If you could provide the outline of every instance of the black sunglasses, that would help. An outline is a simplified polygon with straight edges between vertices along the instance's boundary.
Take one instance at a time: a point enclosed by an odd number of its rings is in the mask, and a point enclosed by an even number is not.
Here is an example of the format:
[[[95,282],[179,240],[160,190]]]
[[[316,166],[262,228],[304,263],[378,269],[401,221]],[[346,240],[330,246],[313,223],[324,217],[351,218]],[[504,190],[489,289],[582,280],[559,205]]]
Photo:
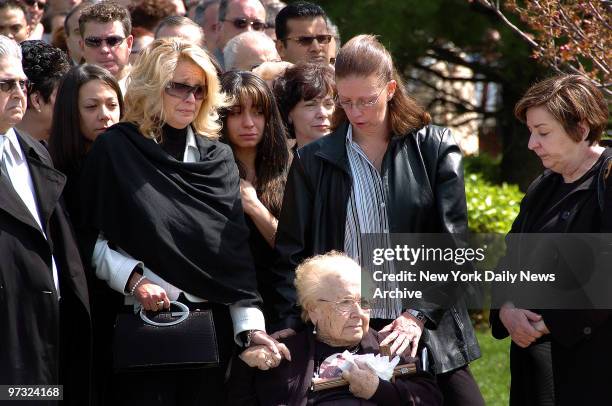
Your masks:
[[[119,36],[110,36],[105,38],[99,37],[88,37],[84,38],[85,45],[91,48],[97,48],[101,47],[104,41],[110,48],[117,46],[123,42],[126,38]]]
[[[323,35],[310,36],[288,37],[284,40],[293,40],[297,42],[302,46],[310,46],[315,39],[316,39],[319,44],[327,44],[331,42],[332,35],[326,34],[321,34]]]
[[[35,0],[24,0],[24,3],[29,6],[33,8],[36,4],[38,8],[40,10],[41,10],[45,8],[46,4],[46,2],[39,1]]]
[[[230,20],[223,20],[228,22],[232,22],[236,29],[243,29],[247,28],[248,24],[252,26],[253,30],[258,31],[263,31],[266,27],[266,23],[262,21],[258,20],[251,20],[244,18],[236,18],[238,19]]]
[[[27,89],[29,84],[28,80],[10,79],[0,80],[0,91],[8,93],[14,90],[18,87],[23,91],[21,92],[27,93]]]
[[[186,84],[175,82],[171,82],[165,87],[165,91],[168,95],[179,98],[182,100],[186,100],[189,96],[189,95],[193,94],[196,100],[200,100],[204,99],[204,95],[206,91],[206,86],[191,86]]]

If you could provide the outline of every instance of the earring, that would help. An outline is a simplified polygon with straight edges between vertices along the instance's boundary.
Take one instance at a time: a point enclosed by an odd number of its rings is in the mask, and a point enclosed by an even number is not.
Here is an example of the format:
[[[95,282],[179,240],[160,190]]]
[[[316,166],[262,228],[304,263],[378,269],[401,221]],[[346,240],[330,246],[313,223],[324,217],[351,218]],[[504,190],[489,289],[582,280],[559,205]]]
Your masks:
[[[316,322],[314,323],[313,332],[312,330],[313,335],[316,335],[317,333],[317,326]]]

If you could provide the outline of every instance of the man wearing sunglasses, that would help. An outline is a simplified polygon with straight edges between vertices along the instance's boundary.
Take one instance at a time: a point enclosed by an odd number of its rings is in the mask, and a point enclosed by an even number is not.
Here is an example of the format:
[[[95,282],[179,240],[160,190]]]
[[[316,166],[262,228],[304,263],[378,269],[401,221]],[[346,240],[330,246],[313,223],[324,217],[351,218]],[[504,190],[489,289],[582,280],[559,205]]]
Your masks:
[[[85,275],[67,215],[60,197],[67,178],[54,169],[47,150],[29,135],[21,133],[14,127],[24,118],[28,81],[22,68],[21,53],[18,43],[0,34],[0,344],[0,382],[5,385],[64,385],[64,404],[87,405],[88,401],[91,336],[88,292]]]
[[[44,33],[44,28],[42,24],[41,25],[41,20],[45,11],[47,0],[20,0],[25,6],[28,12],[26,16],[30,30],[30,34],[28,39],[33,40],[40,40]]]
[[[243,32],[250,31],[265,31],[266,12],[264,7],[260,0],[221,0],[219,7],[218,22],[217,28],[218,30],[217,48],[214,53],[215,56],[221,65],[224,66],[223,54],[223,50],[225,46],[230,39]]]
[[[12,39],[18,43],[20,43],[28,39],[30,33],[30,29],[26,19],[27,11],[24,5],[16,0],[0,0],[0,34]]]
[[[296,2],[282,9],[276,17],[275,27],[277,40],[276,45],[282,60],[290,62],[295,64],[301,62],[329,63],[329,48],[332,37],[329,32],[326,20],[327,16],[322,8],[318,5],[306,2]]]
[[[126,8],[110,1],[105,1],[85,7],[79,18],[79,28],[81,36],[80,46],[85,62],[104,67],[116,78],[124,95],[127,85],[127,78],[131,68],[129,58],[133,43],[133,37],[130,33],[132,29],[130,15]]]

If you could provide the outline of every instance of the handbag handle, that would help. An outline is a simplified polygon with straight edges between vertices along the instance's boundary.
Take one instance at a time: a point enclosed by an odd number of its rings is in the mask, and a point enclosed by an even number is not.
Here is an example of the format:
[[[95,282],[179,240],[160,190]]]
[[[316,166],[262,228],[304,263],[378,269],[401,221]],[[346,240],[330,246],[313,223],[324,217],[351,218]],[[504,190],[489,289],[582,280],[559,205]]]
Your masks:
[[[184,304],[180,302],[176,301],[171,301],[170,304],[173,305],[173,304],[180,308],[183,311],[177,312],[171,312],[171,316],[176,316],[181,315],[178,319],[168,322],[161,323],[151,320],[147,317],[146,312],[142,307],[140,313],[140,318],[146,323],[155,326],[162,327],[166,327],[178,324],[182,322],[187,319],[190,311],[188,307]]]

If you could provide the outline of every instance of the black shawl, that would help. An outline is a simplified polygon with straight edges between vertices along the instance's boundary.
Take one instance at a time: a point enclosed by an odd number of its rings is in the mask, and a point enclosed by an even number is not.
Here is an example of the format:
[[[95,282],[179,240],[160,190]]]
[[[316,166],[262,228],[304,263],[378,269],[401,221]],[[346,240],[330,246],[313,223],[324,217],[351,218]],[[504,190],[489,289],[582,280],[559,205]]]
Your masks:
[[[249,231],[245,224],[239,191],[239,176],[231,150],[227,145],[195,136],[201,158],[200,162],[188,163],[178,161],[171,157],[154,141],[143,136],[134,124],[120,123],[113,126],[96,140],[87,156],[80,178],[79,221],[84,238],[85,256],[90,259],[98,232],[102,232],[108,241],[124,250],[165,280],[184,291],[217,303],[230,304],[243,301],[242,305],[250,305],[259,300],[252,258],[248,246]]]

